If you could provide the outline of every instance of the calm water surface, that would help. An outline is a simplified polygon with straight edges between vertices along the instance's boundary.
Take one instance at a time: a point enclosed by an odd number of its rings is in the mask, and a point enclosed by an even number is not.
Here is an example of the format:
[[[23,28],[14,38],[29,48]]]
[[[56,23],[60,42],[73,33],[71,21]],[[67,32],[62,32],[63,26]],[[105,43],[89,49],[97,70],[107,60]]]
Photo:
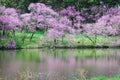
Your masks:
[[[43,49],[45,50],[39,49],[33,49],[29,50],[16,50],[0,51],[0,80],[5,80],[3,79],[10,80],[26,80],[21,78],[30,78],[30,80],[74,80],[78,78],[89,78],[93,77],[102,76],[111,77],[120,74],[120,50],[118,49],[63,49],[55,50],[49,49],[51,50]]]

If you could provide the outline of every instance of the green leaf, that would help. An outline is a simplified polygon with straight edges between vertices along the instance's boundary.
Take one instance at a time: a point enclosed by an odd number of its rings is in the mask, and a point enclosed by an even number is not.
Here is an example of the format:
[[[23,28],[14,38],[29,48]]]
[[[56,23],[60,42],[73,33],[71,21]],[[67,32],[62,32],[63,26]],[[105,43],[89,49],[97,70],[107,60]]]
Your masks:
[[[65,2],[73,2],[75,0],[62,0]]]

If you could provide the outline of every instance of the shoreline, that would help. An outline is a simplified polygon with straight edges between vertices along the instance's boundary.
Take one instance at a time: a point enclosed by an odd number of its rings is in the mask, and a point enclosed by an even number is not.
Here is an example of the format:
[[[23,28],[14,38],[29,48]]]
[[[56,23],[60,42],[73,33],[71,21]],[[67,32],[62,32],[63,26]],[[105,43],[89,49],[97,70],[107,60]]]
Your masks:
[[[115,45],[117,46],[57,46],[49,47],[51,46],[39,47],[35,47],[31,46],[23,48],[10,48],[0,47],[0,50],[15,50],[28,49],[47,49],[45,48],[50,49],[115,49],[120,48],[120,45]]]

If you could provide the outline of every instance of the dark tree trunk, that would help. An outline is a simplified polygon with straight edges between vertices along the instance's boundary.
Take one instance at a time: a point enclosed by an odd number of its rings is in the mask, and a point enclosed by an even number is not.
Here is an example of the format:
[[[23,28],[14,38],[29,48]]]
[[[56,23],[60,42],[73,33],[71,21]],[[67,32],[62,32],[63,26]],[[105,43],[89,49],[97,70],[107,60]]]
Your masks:
[[[4,24],[2,28],[2,33],[1,37],[4,38],[5,38],[6,34],[6,32],[4,26]]]
[[[31,42],[33,37],[35,33],[35,32],[33,32],[30,38],[30,42]]]
[[[57,47],[56,46],[57,40],[55,38],[54,41],[53,48]]]
[[[23,39],[22,37],[22,41],[24,44],[26,37],[26,35],[24,35]]]

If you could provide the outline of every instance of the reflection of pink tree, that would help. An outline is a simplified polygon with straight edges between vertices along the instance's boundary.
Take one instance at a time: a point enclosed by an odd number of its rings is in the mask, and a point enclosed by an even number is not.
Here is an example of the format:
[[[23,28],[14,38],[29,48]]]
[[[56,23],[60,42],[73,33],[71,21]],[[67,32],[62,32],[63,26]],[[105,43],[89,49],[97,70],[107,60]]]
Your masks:
[[[68,58],[68,63],[69,67],[74,67],[75,65],[75,61],[76,63],[74,56]]]

